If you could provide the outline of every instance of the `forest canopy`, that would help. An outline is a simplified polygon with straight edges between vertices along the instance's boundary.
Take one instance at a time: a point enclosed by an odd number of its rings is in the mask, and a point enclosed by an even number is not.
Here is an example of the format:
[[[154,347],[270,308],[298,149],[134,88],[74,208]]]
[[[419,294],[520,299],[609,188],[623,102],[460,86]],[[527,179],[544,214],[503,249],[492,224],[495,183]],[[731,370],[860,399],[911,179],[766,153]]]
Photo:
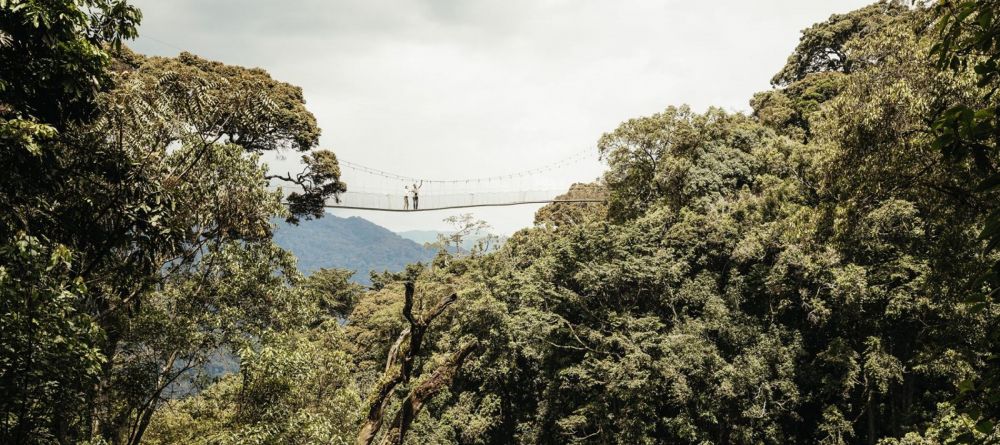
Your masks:
[[[322,217],[321,201],[345,190],[334,153],[313,150],[320,131],[298,88],[273,79],[263,70],[230,66],[185,53],[173,58],[144,57],[121,45],[135,35],[140,13],[123,1],[51,2],[0,0],[0,161],[11,166],[0,187],[0,274],[0,442],[18,444],[80,443],[101,444],[518,444],[789,443],[902,445],[1000,442],[1000,312],[997,88],[1000,53],[1000,2],[984,1],[919,5],[887,0],[809,26],[768,90],[752,95],[748,114],[677,105],[626,121],[598,138],[597,148],[608,169],[597,183],[572,185],[565,197],[605,197],[606,204],[549,204],[536,214],[535,226],[518,232],[497,250],[448,251],[402,272],[373,275],[368,289],[349,282],[350,272],[324,269],[304,278],[295,271],[295,258],[272,243],[273,218]],[[298,177],[272,177],[257,155],[268,150],[302,151],[309,169]],[[304,190],[286,206],[266,185],[272,179],[295,183]],[[238,372],[212,377],[205,368],[220,353],[238,358]]]

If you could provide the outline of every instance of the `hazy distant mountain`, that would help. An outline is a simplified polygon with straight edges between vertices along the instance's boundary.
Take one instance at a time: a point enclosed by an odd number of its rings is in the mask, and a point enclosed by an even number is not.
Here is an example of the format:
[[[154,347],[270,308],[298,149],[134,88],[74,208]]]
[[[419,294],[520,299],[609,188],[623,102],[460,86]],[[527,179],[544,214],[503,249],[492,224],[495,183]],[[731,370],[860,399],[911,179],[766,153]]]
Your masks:
[[[297,226],[279,222],[274,235],[275,242],[282,247],[291,251],[297,256],[299,270],[307,274],[320,268],[341,268],[357,271],[352,280],[362,284],[370,284],[368,271],[401,271],[407,264],[430,261],[434,256],[437,250],[427,248],[360,217],[342,218],[329,214],[317,220],[303,221]]]
[[[429,230],[409,230],[396,233],[402,237],[411,240],[419,244],[423,245],[427,243],[435,243],[438,239],[438,235],[448,235],[453,232]],[[468,252],[486,235],[471,236],[463,240],[462,245],[462,250]],[[506,237],[500,237],[499,243],[494,243],[490,250],[494,249],[506,239]],[[450,252],[455,249],[449,249]]]
[[[410,230],[408,231],[397,232],[398,235],[406,239],[411,240],[419,244],[423,245],[426,243],[432,243],[437,241],[437,236],[440,234],[448,234],[446,232],[431,230]]]

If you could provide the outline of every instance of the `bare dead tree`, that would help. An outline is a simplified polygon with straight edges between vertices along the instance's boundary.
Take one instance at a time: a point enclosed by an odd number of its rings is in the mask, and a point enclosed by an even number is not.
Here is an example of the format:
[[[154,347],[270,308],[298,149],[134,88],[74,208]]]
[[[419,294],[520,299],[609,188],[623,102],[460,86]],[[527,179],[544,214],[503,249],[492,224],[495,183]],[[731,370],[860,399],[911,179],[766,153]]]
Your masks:
[[[411,390],[403,401],[391,424],[389,430],[380,441],[380,445],[401,445],[405,436],[413,421],[422,409],[426,402],[446,387],[450,386],[455,376],[465,361],[474,351],[478,346],[478,341],[470,341],[453,353],[445,363],[436,369],[431,376],[423,380]]]
[[[392,394],[399,385],[408,383],[414,375],[414,363],[422,348],[424,336],[431,323],[453,303],[457,300],[457,295],[453,294],[441,299],[431,310],[421,315],[413,315],[414,283],[409,281],[405,285],[403,314],[409,326],[401,332],[389,351],[383,375],[367,402],[367,414],[357,437],[356,445],[371,445],[384,423],[386,415],[385,410],[391,399]],[[381,444],[390,445],[401,444],[413,420],[427,401],[446,387],[450,385],[465,361],[479,345],[476,340],[463,345],[429,376],[411,389],[403,399],[399,410],[393,418],[389,432],[382,439]]]

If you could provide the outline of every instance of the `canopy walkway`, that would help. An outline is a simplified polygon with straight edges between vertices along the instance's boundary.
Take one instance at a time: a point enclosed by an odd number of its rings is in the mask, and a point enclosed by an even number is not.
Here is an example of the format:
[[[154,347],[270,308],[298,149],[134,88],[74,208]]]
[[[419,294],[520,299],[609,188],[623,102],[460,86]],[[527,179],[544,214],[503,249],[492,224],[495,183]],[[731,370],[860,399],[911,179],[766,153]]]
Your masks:
[[[353,209],[398,212],[426,211],[480,207],[492,207],[531,204],[558,203],[589,203],[604,202],[602,198],[558,199],[559,195],[566,193],[566,190],[555,190],[551,191],[527,191],[470,193],[458,194],[436,194],[420,195],[415,209],[412,202],[404,203],[402,194],[385,194],[347,191],[339,196],[339,203],[331,199],[327,201],[326,207],[333,208]]]
[[[342,171],[341,179],[347,183],[348,191],[326,201],[324,207],[346,209],[397,212],[417,212],[478,207],[491,207],[554,203],[599,203],[605,200],[603,196],[591,192],[583,196],[565,197],[566,193],[574,182],[592,182],[594,178],[572,178],[566,184],[567,172],[572,176],[577,176],[568,168],[593,157],[594,151],[590,149],[574,154],[561,160],[544,166],[509,174],[486,177],[459,179],[432,179],[406,176],[377,169],[344,160],[339,161]],[[298,187],[277,182],[270,185],[282,190],[285,195],[298,191]],[[557,179],[550,173],[563,169],[561,177]],[[418,190],[415,198],[413,191],[414,187]]]

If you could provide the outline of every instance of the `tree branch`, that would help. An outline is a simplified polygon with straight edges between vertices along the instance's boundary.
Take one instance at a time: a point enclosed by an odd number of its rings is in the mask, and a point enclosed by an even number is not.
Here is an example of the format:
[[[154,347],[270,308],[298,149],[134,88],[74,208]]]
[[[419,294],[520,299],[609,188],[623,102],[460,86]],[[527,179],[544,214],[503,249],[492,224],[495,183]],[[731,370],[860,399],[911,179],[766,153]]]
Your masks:
[[[444,389],[451,386],[454,379],[466,360],[479,346],[478,340],[472,340],[461,347],[449,357],[447,361],[435,370],[433,374],[410,391],[406,398],[402,401],[402,405],[393,420],[391,428],[383,438],[379,445],[401,445],[413,421],[428,401]]]
[[[403,315],[409,324],[399,335],[389,351],[386,360],[385,370],[381,382],[368,403],[368,411],[357,437],[356,445],[371,445],[384,422],[385,408],[393,391],[402,383],[409,382],[412,376],[416,357],[420,354],[424,335],[430,324],[452,304],[458,299],[457,294],[453,294],[441,299],[428,313],[418,316],[413,314],[415,286],[411,280],[404,283],[404,296]],[[460,349],[448,362],[435,372],[428,381],[438,381],[445,378],[450,383],[456,370],[478,343],[473,342]],[[409,337],[408,347],[403,351],[401,360],[399,360],[402,344]],[[427,383],[426,382],[411,391],[411,395]],[[449,374],[444,374],[449,367],[454,368]],[[430,396],[425,395],[419,400],[425,400]],[[423,401],[416,408],[417,412],[422,405]],[[395,365],[399,359],[398,369]]]

